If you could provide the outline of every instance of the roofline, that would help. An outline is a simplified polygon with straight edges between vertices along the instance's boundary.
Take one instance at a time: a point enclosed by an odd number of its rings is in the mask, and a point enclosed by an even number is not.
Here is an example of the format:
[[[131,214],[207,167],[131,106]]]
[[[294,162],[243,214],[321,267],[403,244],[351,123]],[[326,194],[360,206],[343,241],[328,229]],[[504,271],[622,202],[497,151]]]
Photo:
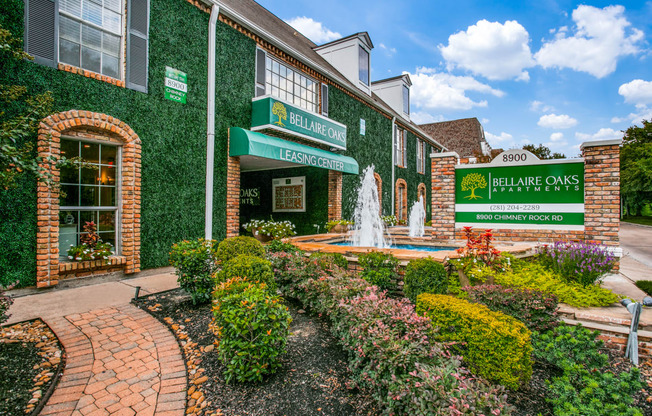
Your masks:
[[[408,82],[406,83],[410,86],[412,86],[412,83],[409,74],[405,73],[400,75],[371,82],[371,85],[383,83],[396,80],[399,79],[403,79]]]
[[[374,49],[374,46],[370,36],[369,36],[368,32],[364,31],[362,32],[358,32],[329,42],[313,47],[313,49],[317,50],[322,48],[340,43],[356,37],[364,36],[368,42],[370,49]]]
[[[236,21],[243,26],[262,37],[267,41],[300,61],[335,82],[341,87],[372,107],[385,112],[388,117],[395,117],[405,127],[411,130],[417,135],[424,139],[429,141],[443,150],[448,150],[446,147],[439,143],[417,126],[396,113],[383,101],[379,99],[386,108],[381,108],[374,102],[372,98],[356,88],[351,89],[346,86],[347,81],[341,74],[333,72],[325,68],[252,22],[233,10],[223,4],[218,0],[201,0],[210,5],[218,5],[220,13]]]

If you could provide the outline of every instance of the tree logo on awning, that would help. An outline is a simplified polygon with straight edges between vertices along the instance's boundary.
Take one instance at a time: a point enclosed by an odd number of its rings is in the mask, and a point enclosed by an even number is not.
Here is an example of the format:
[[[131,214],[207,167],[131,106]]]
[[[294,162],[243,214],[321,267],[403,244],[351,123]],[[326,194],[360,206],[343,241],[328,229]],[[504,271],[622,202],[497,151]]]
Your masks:
[[[285,107],[281,102],[277,101],[273,104],[272,110],[272,114],[278,116],[279,120],[278,121],[274,123],[282,127],[286,127],[285,126],[282,121],[287,119],[287,111]]]

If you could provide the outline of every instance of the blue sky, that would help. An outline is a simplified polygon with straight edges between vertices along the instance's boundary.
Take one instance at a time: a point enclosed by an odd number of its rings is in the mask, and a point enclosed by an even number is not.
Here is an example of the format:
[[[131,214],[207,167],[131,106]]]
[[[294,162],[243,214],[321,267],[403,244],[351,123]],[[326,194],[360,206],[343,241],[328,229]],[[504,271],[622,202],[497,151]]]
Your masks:
[[[284,1],[259,0],[260,4],[319,44],[360,31],[368,31],[375,47],[371,56],[372,81],[408,72],[412,80],[411,100],[412,118],[419,123],[477,117],[484,126],[489,143],[494,147],[513,148],[528,143],[545,143],[550,149],[577,157],[582,141],[622,138],[622,130],[645,119],[652,119],[652,1],[606,2],[577,3],[573,1],[503,2],[477,1],[387,1],[331,0],[327,2],[310,0]]]

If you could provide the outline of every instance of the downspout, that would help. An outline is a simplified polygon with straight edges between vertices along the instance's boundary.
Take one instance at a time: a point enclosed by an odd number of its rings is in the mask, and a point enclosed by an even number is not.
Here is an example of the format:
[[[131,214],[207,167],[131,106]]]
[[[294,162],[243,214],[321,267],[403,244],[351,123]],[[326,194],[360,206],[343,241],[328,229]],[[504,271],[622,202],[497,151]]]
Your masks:
[[[392,133],[392,143],[391,147],[392,151],[392,157],[391,180],[391,210],[389,215],[395,215],[394,208],[395,210],[395,170],[396,144],[396,136],[395,138],[396,133],[395,124],[396,118],[395,115],[392,119],[391,129]]]
[[[216,60],[215,54],[216,44],[216,27],[219,14],[219,5],[213,4],[211,10],[209,25],[208,54],[208,75],[207,79],[208,83],[207,126],[207,147],[206,170],[206,182],[205,221],[205,240],[212,240],[213,196],[214,163],[215,143],[215,82]]]

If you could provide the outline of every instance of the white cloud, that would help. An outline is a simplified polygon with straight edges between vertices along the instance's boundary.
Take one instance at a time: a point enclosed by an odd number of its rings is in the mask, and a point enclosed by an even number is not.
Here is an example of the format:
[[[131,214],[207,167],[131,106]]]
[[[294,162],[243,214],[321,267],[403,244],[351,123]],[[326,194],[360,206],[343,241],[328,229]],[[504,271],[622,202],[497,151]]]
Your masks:
[[[486,139],[492,147],[506,147],[513,144],[513,136],[510,134],[505,132],[501,132],[500,135],[495,135],[485,130],[485,137]]]
[[[436,116],[424,111],[416,111],[411,113],[410,117],[411,121],[415,122],[417,124],[425,124],[444,121],[445,120],[443,115],[438,115]]]
[[[516,79],[525,81],[529,80],[529,73],[523,69],[534,65],[529,45],[529,35],[523,26],[516,21],[507,21],[503,24],[480,19],[475,25],[469,26],[467,30],[448,36],[448,46],[439,45],[439,49],[448,64],[449,70],[455,67],[463,68],[492,80]]]
[[[550,135],[550,138],[551,142],[560,142],[564,137],[563,133],[559,132],[555,132]]]
[[[482,118],[481,120],[481,124],[487,124],[491,121],[487,118]]]
[[[643,120],[652,120],[652,108],[645,106],[641,106],[637,108],[638,111],[631,113],[625,117],[613,117],[611,120],[612,123],[619,123],[627,121],[633,124],[639,124]]]
[[[392,47],[387,47],[385,44],[381,43],[380,42],[379,46],[387,55],[391,57],[392,56],[397,52],[396,48]]]
[[[610,128],[600,128],[597,132],[593,134],[589,134],[577,132],[575,134],[576,138],[582,141],[610,140],[615,139],[622,139],[624,134],[620,131],[615,130]]]
[[[411,88],[411,100],[414,105],[421,109],[437,109],[460,110],[468,110],[474,107],[487,107],[487,100],[475,101],[466,96],[466,92],[471,91],[485,94],[489,94],[499,97],[504,96],[504,92],[493,88],[486,84],[480,82],[469,76],[456,76],[444,73],[439,73],[434,68],[418,67],[415,74],[409,74],[413,84],[413,88]]]
[[[530,103],[530,110],[534,112],[543,112],[547,113],[555,111],[554,107],[547,105],[540,101],[535,100],[531,102]]]
[[[628,83],[623,84],[618,88],[618,93],[624,97],[626,103],[634,104],[639,107],[652,103],[652,82],[639,79],[636,79]]]
[[[569,116],[564,114],[560,115],[552,114],[548,114],[540,117],[540,118],[537,124],[542,127],[549,128],[560,129],[564,129],[572,127],[577,124],[577,120]]]
[[[534,56],[538,64],[545,68],[570,68],[577,71],[586,72],[596,77],[601,78],[615,71],[619,57],[638,53],[640,44],[644,37],[643,32],[635,28],[627,29],[631,24],[624,16],[625,8],[621,6],[610,6],[600,9],[592,6],[580,5],[572,12],[572,18],[575,23],[574,34],[569,37],[565,26],[558,29],[553,40],[546,42]]]
[[[318,22],[310,18],[304,16],[302,17],[296,17],[285,21],[302,34],[317,44],[325,43],[343,37],[340,33],[331,31],[323,26],[321,22]]]

